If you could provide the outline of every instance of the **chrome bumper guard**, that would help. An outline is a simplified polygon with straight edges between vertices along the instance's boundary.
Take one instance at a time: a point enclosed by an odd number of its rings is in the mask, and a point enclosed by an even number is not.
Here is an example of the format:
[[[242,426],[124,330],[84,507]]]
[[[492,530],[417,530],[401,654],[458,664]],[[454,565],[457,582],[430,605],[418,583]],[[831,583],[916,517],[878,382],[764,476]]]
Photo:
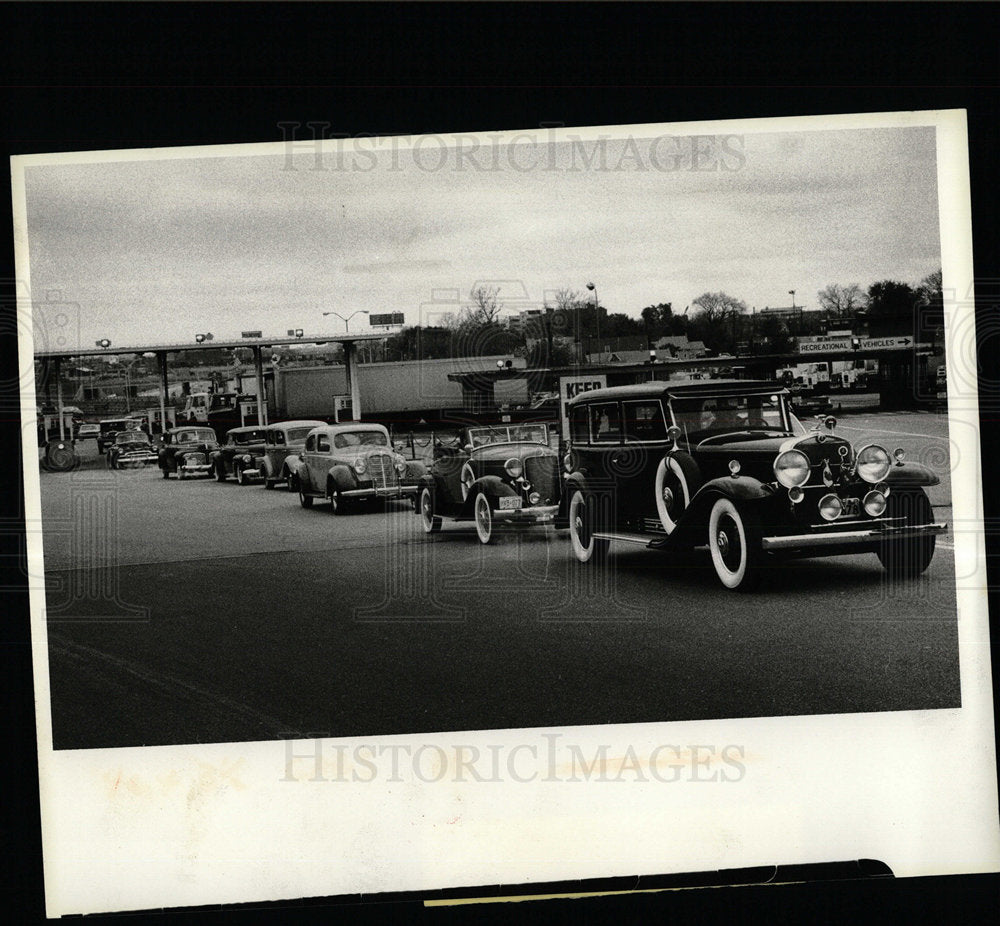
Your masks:
[[[185,464],[177,468],[185,472],[196,473],[209,473],[211,469],[211,464],[206,463],[204,464]]]
[[[554,520],[559,508],[558,504],[548,506],[540,506],[518,509],[493,509],[492,514],[494,519],[515,522],[519,521],[535,523],[541,523]]]
[[[881,529],[823,533],[768,537],[762,539],[762,550],[770,552],[785,550],[873,544],[888,539],[901,540],[924,536],[933,536],[946,532],[947,523],[934,523],[913,527],[885,528]]]

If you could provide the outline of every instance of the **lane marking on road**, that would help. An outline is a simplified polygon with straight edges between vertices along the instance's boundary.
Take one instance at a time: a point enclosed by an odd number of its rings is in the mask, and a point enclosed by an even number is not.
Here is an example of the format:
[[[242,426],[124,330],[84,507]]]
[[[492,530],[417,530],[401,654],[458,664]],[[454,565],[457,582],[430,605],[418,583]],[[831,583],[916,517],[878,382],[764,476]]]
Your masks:
[[[876,427],[868,428],[863,428],[838,425],[836,429],[841,430],[855,431],[863,433],[867,433],[890,434],[896,436],[912,437],[940,441],[946,441],[950,438],[931,435],[924,433],[904,432],[888,430]]]

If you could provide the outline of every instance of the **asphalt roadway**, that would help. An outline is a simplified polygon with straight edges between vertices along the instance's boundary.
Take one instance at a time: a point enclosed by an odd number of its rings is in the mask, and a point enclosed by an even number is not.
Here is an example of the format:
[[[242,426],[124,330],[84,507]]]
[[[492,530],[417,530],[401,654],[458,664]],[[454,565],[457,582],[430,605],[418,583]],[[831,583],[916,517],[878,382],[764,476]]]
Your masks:
[[[289,492],[205,481],[164,481],[158,469],[109,472],[89,441],[80,446],[83,466],[72,474],[41,474],[53,731],[56,749],[347,736],[956,707],[960,704],[953,536],[940,537],[934,561],[922,579],[891,586],[873,554],[797,561],[773,570],[762,591],[747,597],[720,589],[705,553],[674,560],[635,546],[615,544],[607,571],[574,564],[565,532],[532,529],[484,549],[470,527],[446,523],[442,533],[427,539],[410,507],[401,503],[334,517],[323,504],[304,511]],[[951,522],[947,418],[935,413],[845,416],[839,430],[854,441],[875,433],[940,472],[943,483],[930,491],[937,518]]]

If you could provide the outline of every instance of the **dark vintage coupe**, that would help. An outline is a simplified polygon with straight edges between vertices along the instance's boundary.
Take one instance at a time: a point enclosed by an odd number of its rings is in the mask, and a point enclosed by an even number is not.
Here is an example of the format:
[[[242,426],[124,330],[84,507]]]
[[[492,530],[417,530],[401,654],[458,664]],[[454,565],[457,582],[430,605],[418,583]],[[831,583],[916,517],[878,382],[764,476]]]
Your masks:
[[[558,455],[549,445],[549,433],[546,424],[520,424],[464,428],[452,446],[435,441],[433,463],[429,473],[421,480],[418,511],[424,531],[429,534],[440,530],[443,518],[474,522],[479,541],[486,545],[494,540],[498,525],[526,525],[555,523],[559,510],[560,490]]]
[[[224,482],[232,475],[241,487],[261,478],[265,449],[265,428],[260,426],[243,426],[228,430],[221,446],[209,456],[211,471],[217,481]]]
[[[323,426],[325,422],[318,420],[291,420],[271,424],[266,428],[262,472],[265,488],[272,489],[283,481],[291,492],[294,488],[288,459],[293,456],[298,457],[304,447],[307,436],[312,429]]]
[[[153,449],[150,437],[144,430],[132,429],[116,433],[114,444],[107,451],[107,463],[109,468],[113,470],[156,464],[158,460],[157,454]]]
[[[413,499],[417,489],[416,483],[426,470],[419,461],[407,461],[392,448],[388,431],[383,425],[354,422],[320,426],[309,432],[300,455],[288,457],[286,463],[292,471],[293,485],[303,507],[310,508],[316,499],[327,499],[334,514],[343,514],[353,505],[372,500]]]
[[[163,444],[157,456],[164,480],[174,473],[180,481],[189,476],[202,475],[209,475],[211,471],[210,455],[219,449],[215,433],[212,429],[206,426],[184,426],[168,430],[163,436]]]
[[[122,418],[102,419],[99,424],[99,431],[97,435],[98,453],[104,454],[114,445],[117,433],[140,428],[141,423],[137,417],[123,417]]]
[[[612,541],[634,542],[665,550],[707,547],[718,579],[728,589],[749,591],[759,583],[763,569],[785,558],[872,552],[892,576],[914,577],[925,570],[933,557],[936,537],[947,525],[935,522],[925,488],[939,483],[937,475],[919,463],[906,462],[900,449],[891,454],[877,442],[856,445],[835,433],[836,419],[828,417],[808,432],[791,411],[787,389],[775,383],[747,381],[659,382],[594,390],[568,402],[570,445],[564,460],[571,545],[580,563],[604,558]]]

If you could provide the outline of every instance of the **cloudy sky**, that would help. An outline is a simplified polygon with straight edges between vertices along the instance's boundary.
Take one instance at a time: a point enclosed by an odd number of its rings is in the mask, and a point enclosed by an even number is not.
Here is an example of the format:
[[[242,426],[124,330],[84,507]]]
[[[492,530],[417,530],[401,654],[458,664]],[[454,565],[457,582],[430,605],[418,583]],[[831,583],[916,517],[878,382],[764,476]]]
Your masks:
[[[542,132],[514,147],[449,138],[424,140],[415,149],[386,140],[361,142],[361,150],[274,147],[268,155],[30,166],[25,170],[31,279],[38,340],[51,340],[53,318],[67,315],[56,299],[69,303],[73,338],[86,347],[102,336],[119,345],[188,340],[207,330],[220,339],[250,328],[279,335],[292,326],[318,335],[343,331],[343,322],[322,312],[403,311],[408,324],[432,323],[479,283],[496,284],[508,311],[537,306],[556,289],[584,290],[592,280],[606,309],[635,316],[648,304],[670,301],[679,312],[702,292],[723,290],[757,307],[789,305],[793,288],[797,304],[816,305],[816,292],[830,282],[867,284],[886,277],[915,283],[940,265],[934,128],[898,128],[739,135],[697,139],[669,136],[550,143]],[[365,317],[357,316],[351,328],[367,328]]]

